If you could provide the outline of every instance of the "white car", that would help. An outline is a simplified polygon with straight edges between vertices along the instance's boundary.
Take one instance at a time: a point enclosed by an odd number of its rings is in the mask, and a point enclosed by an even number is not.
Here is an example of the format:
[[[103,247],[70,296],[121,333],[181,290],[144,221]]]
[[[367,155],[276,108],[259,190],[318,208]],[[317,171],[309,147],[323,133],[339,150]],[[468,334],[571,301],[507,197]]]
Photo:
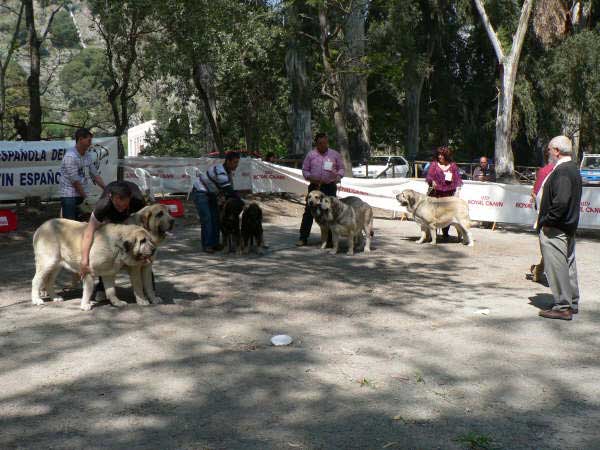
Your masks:
[[[368,164],[362,164],[356,167],[353,167],[352,172],[354,177],[373,178],[404,178],[409,176],[409,163],[403,156],[373,156],[368,160]]]

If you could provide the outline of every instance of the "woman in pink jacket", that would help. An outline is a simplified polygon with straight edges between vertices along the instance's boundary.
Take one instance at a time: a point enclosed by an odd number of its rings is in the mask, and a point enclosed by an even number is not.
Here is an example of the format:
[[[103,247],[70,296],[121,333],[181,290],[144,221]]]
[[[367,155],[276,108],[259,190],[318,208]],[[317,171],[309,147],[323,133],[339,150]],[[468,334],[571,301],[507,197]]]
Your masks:
[[[427,173],[426,180],[430,187],[428,195],[432,197],[445,197],[454,196],[463,183],[459,173],[458,166],[453,162],[451,149],[447,146],[437,147],[434,153],[433,158]],[[448,240],[449,234],[449,226],[442,229],[444,240]]]

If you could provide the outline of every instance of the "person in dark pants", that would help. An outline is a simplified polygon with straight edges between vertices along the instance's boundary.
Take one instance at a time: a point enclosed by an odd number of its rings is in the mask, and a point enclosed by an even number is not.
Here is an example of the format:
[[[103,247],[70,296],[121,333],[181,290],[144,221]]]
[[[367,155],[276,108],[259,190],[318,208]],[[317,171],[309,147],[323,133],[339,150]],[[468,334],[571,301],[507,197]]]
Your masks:
[[[95,167],[91,155],[87,152],[92,143],[93,134],[86,128],[79,128],[75,134],[75,146],[67,151],[62,160],[60,171],[61,175],[60,180],[60,194],[62,217],[66,219],[78,220],[80,213],[79,206],[89,194],[91,184],[89,179],[91,179],[104,190],[105,185],[103,180]]]
[[[126,181],[116,181],[110,183],[106,186],[102,195],[95,206],[83,235],[82,246],[82,256],[80,274],[82,278],[90,271],[89,264],[89,256],[94,234],[98,228],[107,223],[123,223],[132,214],[143,208],[146,204],[142,193],[138,186],[134,183]],[[104,286],[101,278],[95,288],[95,300],[100,301],[105,299]]]
[[[316,136],[316,143],[315,148],[308,153],[303,163],[303,176],[309,182],[308,191],[319,190],[329,196],[336,196],[337,190],[336,184],[341,180],[345,173],[343,161],[341,155],[336,151],[328,147],[328,139],[326,133],[318,133]],[[313,223],[313,218],[308,206],[306,205],[302,219],[299,239],[296,243],[297,246],[306,246]],[[328,238],[328,245],[331,245],[331,231]]]
[[[582,189],[582,181],[579,169],[571,159],[572,151],[572,144],[569,138],[565,136],[557,136],[550,141],[548,148],[551,158],[556,160],[555,166],[544,182],[537,225],[546,276],[554,299],[554,303],[551,309],[539,311],[541,317],[552,319],[571,320],[573,315],[578,313],[580,296],[575,255],[575,233],[578,227]]]
[[[234,197],[239,198],[239,193],[234,190],[232,177],[240,162],[240,154],[237,152],[228,152],[223,163],[212,166],[204,173],[200,173],[194,182],[192,192],[192,198],[197,209],[201,225],[201,243],[203,251],[207,253],[212,253],[221,249],[220,238],[219,209],[218,198],[219,192],[223,195],[225,199]]]

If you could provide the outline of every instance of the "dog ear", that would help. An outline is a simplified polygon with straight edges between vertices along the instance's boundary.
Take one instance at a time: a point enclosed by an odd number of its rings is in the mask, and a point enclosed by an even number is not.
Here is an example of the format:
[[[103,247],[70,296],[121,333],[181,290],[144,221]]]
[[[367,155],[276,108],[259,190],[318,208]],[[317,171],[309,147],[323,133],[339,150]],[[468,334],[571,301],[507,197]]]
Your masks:
[[[412,207],[415,205],[416,201],[416,196],[414,191],[410,191],[412,192],[407,192],[407,194],[406,196],[408,200],[409,205]]]
[[[342,208],[343,206],[341,201],[335,197],[331,197],[331,206],[332,212],[334,217],[338,217],[341,213]]]
[[[123,248],[126,253],[129,253],[133,247],[133,243],[130,242],[126,240],[124,241],[123,242]]]
[[[148,229],[149,229],[149,224],[152,213],[151,209],[146,209],[141,216],[141,221],[143,228]]]

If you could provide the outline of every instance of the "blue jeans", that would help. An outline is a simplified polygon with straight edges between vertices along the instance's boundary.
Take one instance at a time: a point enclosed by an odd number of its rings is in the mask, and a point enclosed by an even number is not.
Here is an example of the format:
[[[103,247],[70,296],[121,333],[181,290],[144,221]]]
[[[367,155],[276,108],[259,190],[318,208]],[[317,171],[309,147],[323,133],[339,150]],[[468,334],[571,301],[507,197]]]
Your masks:
[[[201,225],[201,241],[203,250],[215,247],[219,242],[220,233],[219,232],[219,214],[217,200],[217,196],[214,194],[208,193],[201,191],[193,191],[192,196],[195,205],[197,209]]]
[[[62,217],[66,219],[77,220],[79,219],[80,211],[78,205],[83,202],[83,197],[61,197]]]

